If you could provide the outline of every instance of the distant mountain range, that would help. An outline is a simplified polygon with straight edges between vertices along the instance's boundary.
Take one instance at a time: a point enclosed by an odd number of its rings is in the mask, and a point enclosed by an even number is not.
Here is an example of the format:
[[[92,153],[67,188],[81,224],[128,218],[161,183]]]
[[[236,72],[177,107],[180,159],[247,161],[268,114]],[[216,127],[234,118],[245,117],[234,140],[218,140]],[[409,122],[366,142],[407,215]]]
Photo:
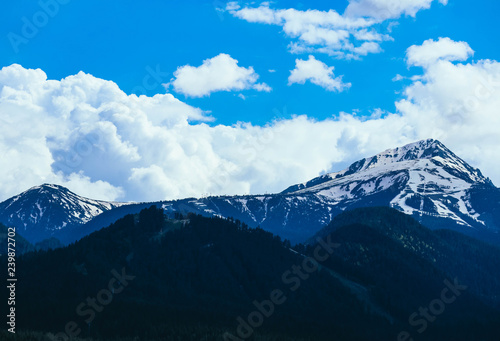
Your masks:
[[[279,193],[266,195],[218,196],[149,203],[114,203],[83,198],[60,186],[48,184],[33,188],[0,204],[0,222],[18,228],[20,234],[32,243],[54,237],[65,243],[72,242],[111,223],[129,213],[137,213],[142,209],[153,204],[164,209],[167,214],[194,212],[206,216],[233,217],[253,227],[257,226],[289,240],[293,243],[304,242],[344,211],[360,207],[389,206],[412,216],[419,222],[432,229],[452,229],[477,238],[500,245],[500,190],[477,169],[473,168],[438,141],[430,139],[387,150],[377,155],[356,162],[343,171],[323,175],[305,183],[294,185]]]

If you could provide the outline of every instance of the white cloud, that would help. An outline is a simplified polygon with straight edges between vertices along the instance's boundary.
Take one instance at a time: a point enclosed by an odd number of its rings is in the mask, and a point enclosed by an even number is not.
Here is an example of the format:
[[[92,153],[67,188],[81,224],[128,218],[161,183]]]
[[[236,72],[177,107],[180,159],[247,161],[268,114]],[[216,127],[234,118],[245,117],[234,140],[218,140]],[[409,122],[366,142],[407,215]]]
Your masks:
[[[492,60],[482,60],[472,63],[453,63],[453,61],[463,61],[472,55],[472,50],[466,42],[454,42],[447,38],[442,38],[438,42],[426,41],[420,46],[413,46],[408,49],[408,54],[412,56],[412,64],[424,66],[424,73],[419,77],[414,78],[412,84],[405,89],[405,99],[396,103],[398,111],[402,113],[409,122],[414,122],[415,128],[421,135],[427,134],[442,139],[459,155],[470,161],[483,170],[485,174],[491,176],[496,184],[500,185],[500,178],[497,171],[500,166],[497,156],[500,141],[498,131],[500,124],[500,116],[497,109],[500,105],[500,63]]]
[[[258,83],[253,85],[253,89],[254,89],[260,92],[271,92],[272,90],[272,88],[268,85],[265,83]]]
[[[354,37],[358,40],[363,41],[377,41],[392,40],[391,36],[381,34],[372,29],[370,30],[364,29],[362,29],[354,33]]]
[[[315,51],[337,56],[342,57],[346,54],[351,54],[356,53],[354,44],[352,42],[353,39],[379,41],[386,40],[388,37],[366,29],[375,23],[373,20],[369,20],[362,18],[347,18],[332,10],[326,11],[312,10],[302,11],[294,9],[282,9],[278,10],[270,8],[269,3],[265,2],[258,7],[247,7],[234,9],[234,5],[226,8],[234,16],[252,23],[259,23],[277,25],[281,26],[286,35],[293,40],[290,45],[290,52],[295,53],[313,52]]]
[[[346,16],[358,18],[361,17],[366,17],[373,18],[379,21],[383,21],[389,19],[396,19],[404,15],[414,17],[418,11],[430,8],[433,0],[349,0],[349,4],[345,12]],[[438,0],[441,4],[446,5],[448,0]]]
[[[226,10],[232,12],[235,16],[245,20],[252,23],[278,24],[281,24],[283,20],[282,19],[278,12],[270,8],[268,2],[266,2],[261,4],[258,8],[254,8],[246,7],[244,8],[231,6],[231,2],[226,6]]]
[[[342,83],[342,77],[335,77],[334,72],[334,67],[330,67],[315,58],[314,56],[310,55],[308,60],[296,59],[296,65],[294,70],[292,70],[288,80],[288,85],[297,84],[303,84],[307,81],[320,86],[329,91],[336,91],[340,92],[351,86],[351,83]]]
[[[226,10],[237,10],[241,7],[240,6],[237,1],[231,1],[233,2],[228,2],[226,5]]]
[[[402,76],[403,75],[397,74],[392,80],[393,82],[397,82],[402,80],[406,78]]]
[[[343,112],[335,118],[319,121],[303,116],[272,122],[263,127],[246,124],[210,126],[203,122],[204,113],[177,100],[170,95],[157,95],[153,97],[126,95],[113,83],[82,73],[56,81],[47,79],[43,71],[25,69],[18,65],[2,68],[0,75],[0,199],[5,199],[30,187],[45,182],[60,183],[81,194],[104,199],[135,200],[143,201],[190,197],[205,194],[233,194],[275,192],[280,191],[292,184],[308,180],[323,172],[340,170],[351,162],[386,149],[424,138],[437,138],[474,166],[478,167],[498,185],[500,181],[498,156],[500,116],[497,111],[500,106],[500,63],[488,59],[472,63],[457,63],[440,59],[423,69],[422,75],[405,88],[402,99],[396,103],[397,113],[389,113],[378,110],[369,118]]]
[[[227,54],[222,53],[210,59],[204,60],[201,66],[195,67],[188,65],[179,67],[174,73],[175,78],[168,84],[173,86],[174,90],[178,93],[193,97],[200,97],[207,96],[214,92],[223,91],[239,91],[251,89],[268,92],[272,90],[266,83],[256,83],[259,77],[252,67],[247,68],[238,66],[238,61]]]
[[[456,61],[465,61],[475,53],[466,42],[457,42],[447,38],[439,38],[438,42],[431,39],[427,40],[421,45],[414,45],[407,49],[407,63],[411,66],[419,66],[426,67],[434,64],[437,60]]]
[[[420,10],[429,8],[432,0],[351,0],[343,16],[334,10],[324,11],[309,9],[304,11],[293,9],[272,9],[269,2],[263,2],[257,7],[242,7],[232,2],[227,5],[226,10],[234,16],[251,23],[257,23],[282,26],[284,34],[290,39],[289,49],[290,53],[311,53],[315,52],[324,53],[338,58],[357,59],[371,53],[379,53],[383,50],[380,45],[383,41],[393,40],[388,34],[376,31],[383,29],[379,24],[385,20],[399,18],[402,14],[414,16]],[[390,25],[384,30],[389,34],[392,26]]]
[[[367,55],[371,53],[378,53],[382,51],[382,50],[379,44],[374,42],[364,42],[361,46],[353,48],[354,55],[366,56]]]
[[[107,199],[114,199],[126,196],[121,180],[128,170],[119,168],[125,164],[138,164],[156,158],[150,153],[158,147],[153,144],[148,148],[138,141],[148,142],[167,143],[169,139],[158,140],[158,132],[162,129],[186,126],[189,121],[207,120],[202,111],[179,101],[169,94],[150,97],[127,96],[115,83],[102,80],[81,72],[60,81],[48,80],[44,72],[40,70],[29,70],[15,64],[0,70],[0,158],[1,162],[0,173],[3,180],[0,186],[0,196],[11,195],[29,187],[45,182],[54,182],[69,186],[82,194]]]

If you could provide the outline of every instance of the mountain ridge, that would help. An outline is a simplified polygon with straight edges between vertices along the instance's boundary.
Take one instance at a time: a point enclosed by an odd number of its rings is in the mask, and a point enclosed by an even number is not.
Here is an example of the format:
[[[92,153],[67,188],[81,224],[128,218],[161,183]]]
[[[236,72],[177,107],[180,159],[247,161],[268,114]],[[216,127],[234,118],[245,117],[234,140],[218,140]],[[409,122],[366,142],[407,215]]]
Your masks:
[[[373,156],[359,160],[343,171],[323,175],[303,184],[291,186],[280,193],[261,195],[231,196],[218,196],[143,203],[110,203],[82,198],[73,193],[73,200],[88,200],[83,204],[78,202],[73,206],[89,208],[83,215],[86,221],[72,215],[75,219],[62,233],[59,225],[52,223],[52,228],[45,234],[46,238],[61,235],[65,243],[71,242],[109,224],[124,215],[138,212],[149,205],[156,204],[172,217],[176,212],[185,213],[192,212],[207,216],[233,217],[253,227],[260,227],[295,243],[305,241],[330,222],[336,216],[346,210],[368,206],[389,206],[414,217],[420,222],[433,229],[448,228],[500,245],[500,190],[477,169],[472,167],[437,140],[427,139],[385,151]],[[7,213],[13,214],[7,202],[14,204],[20,200],[18,195],[0,204],[0,222],[13,225],[17,222]],[[31,213],[38,210],[36,198],[26,201],[25,210]],[[62,188],[46,185],[55,190]],[[23,219],[18,219],[17,223],[23,223]]]

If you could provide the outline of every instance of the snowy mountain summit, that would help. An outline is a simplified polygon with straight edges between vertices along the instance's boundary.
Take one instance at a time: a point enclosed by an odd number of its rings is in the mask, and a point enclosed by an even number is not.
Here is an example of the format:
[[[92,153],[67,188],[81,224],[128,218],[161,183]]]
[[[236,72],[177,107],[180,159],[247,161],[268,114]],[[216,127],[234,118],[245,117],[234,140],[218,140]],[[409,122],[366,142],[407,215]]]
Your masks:
[[[85,223],[104,212],[116,207],[123,205],[122,203],[114,203],[90,199],[82,197],[74,193],[62,186],[50,184],[44,184],[42,185],[33,187],[24,192],[5,201],[0,204],[0,215],[2,222],[11,226],[15,226],[20,233],[26,238],[32,242],[37,242],[53,235],[69,226],[80,225]]]
[[[485,224],[471,205],[470,191],[473,187],[482,186],[493,186],[490,180],[484,177],[478,169],[473,168],[438,141],[432,139],[428,139],[385,151],[374,156],[357,161],[345,170],[340,172],[327,174],[312,180],[306,183],[292,186],[282,193],[299,195],[312,194],[332,203],[342,205],[364,199],[369,196],[383,193],[392,188],[393,197],[390,201],[389,205],[411,215],[440,217],[454,220],[457,224],[470,227],[476,223]]]

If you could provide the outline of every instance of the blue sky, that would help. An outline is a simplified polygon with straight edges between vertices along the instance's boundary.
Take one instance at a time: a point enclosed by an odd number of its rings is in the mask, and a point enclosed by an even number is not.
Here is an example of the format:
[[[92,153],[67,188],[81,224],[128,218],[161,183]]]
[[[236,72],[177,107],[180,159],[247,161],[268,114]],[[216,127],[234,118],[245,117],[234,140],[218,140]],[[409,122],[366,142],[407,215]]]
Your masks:
[[[234,93],[222,92],[203,98],[179,98],[194,106],[211,111],[216,123],[231,124],[241,121],[264,124],[276,117],[283,118],[295,114],[303,114],[320,119],[336,115],[341,111],[350,112],[357,109],[363,116],[378,108],[393,111],[403,83],[391,81],[398,74],[408,76],[420,71],[408,68],[404,60],[406,48],[425,40],[446,37],[459,41],[467,41],[476,52],[475,58],[499,59],[500,44],[494,43],[499,3],[491,1],[478,1],[473,4],[464,0],[452,0],[445,6],[435,1],[430,9],[419,11],[415,18],[406,16],[391,22],[396,23],[391,34],[395,41],[382,42],[383,52],[361,57],[361,60],[344,60],[313,52],[319,60],[335,68],[335,75],[343,75],[344,81],[352,83],[351,89],[340,93],[324,91],[313,84],[287,86],[287,79],[296,59],[304,56],[287,53],[288,41],[279,26],[249,23],[215,9],[225,7],[226,1],[146,1],[139,4],[135,1],[72,1],[60,6],[57,14],[26,44],[20,44],[17,54],[6,37],[9,32],[20,34],[23,26],[22,16],[31,19],[41,8],[37,1],[23,1],[16,3],[8,2],[2,4],[1,25],[0,66],[6,66],[15,63],[31,68],[40,68],[46,72],[49,78],[58,79],[83,71],[97,77],[116,82],[125,93],[140,92],[148,67],[161,69],[165,83],[169,81],[177,67],[188,64],[196,66],[220,53],[227,53],[245,67],[253,66],[262,81],[274,88],[270,93],[242,92],[248,99],[243,100]],[[274,8],[285,8],[329,10],[333,9],[341,13],[347,8],[348,1],[277,1],[272,4]],[[166,92],[160,84],[145,93],[149,95]]]
[[[22,0],[2,3],[0,17],[0,75],[0,131],[9,132],[0,141],[0,154],[4,150],[4,170],[17,185],[0,186],[0,199],[41,182],[58,182],[86,195],[119,200],[146,200],[217,194],[238,194],[276,191],[326,172],[337,171],[359,158],[418,139],[436,137],[499,183],[494,158],[500,141],[493,127],[497,126],[496,79],[499,75],[500,45],[497,40],[499,3],[491,1],[439,0],[380,0],[239,2],[213,1],[130,1]],[[30,155],[39,161],[39,168],[22,160],[20,155]],[[32,121],[32,127],[19,130],[15,120]],[[99,142],[89,141],[89,134],[100,134]],[[154,155],[149,155],[150,145],[160,146]],[[88,154],[77,146],[91,143]],[[379,38],[358,38],[362,34],[369,34]],[[480,95],[486,83],[487,96]],[[174,169],[171,164],[182,164],[181,169]],[[361,43],[369,42],[364,53]],[[5,137],[18,129],[16,136]]]

